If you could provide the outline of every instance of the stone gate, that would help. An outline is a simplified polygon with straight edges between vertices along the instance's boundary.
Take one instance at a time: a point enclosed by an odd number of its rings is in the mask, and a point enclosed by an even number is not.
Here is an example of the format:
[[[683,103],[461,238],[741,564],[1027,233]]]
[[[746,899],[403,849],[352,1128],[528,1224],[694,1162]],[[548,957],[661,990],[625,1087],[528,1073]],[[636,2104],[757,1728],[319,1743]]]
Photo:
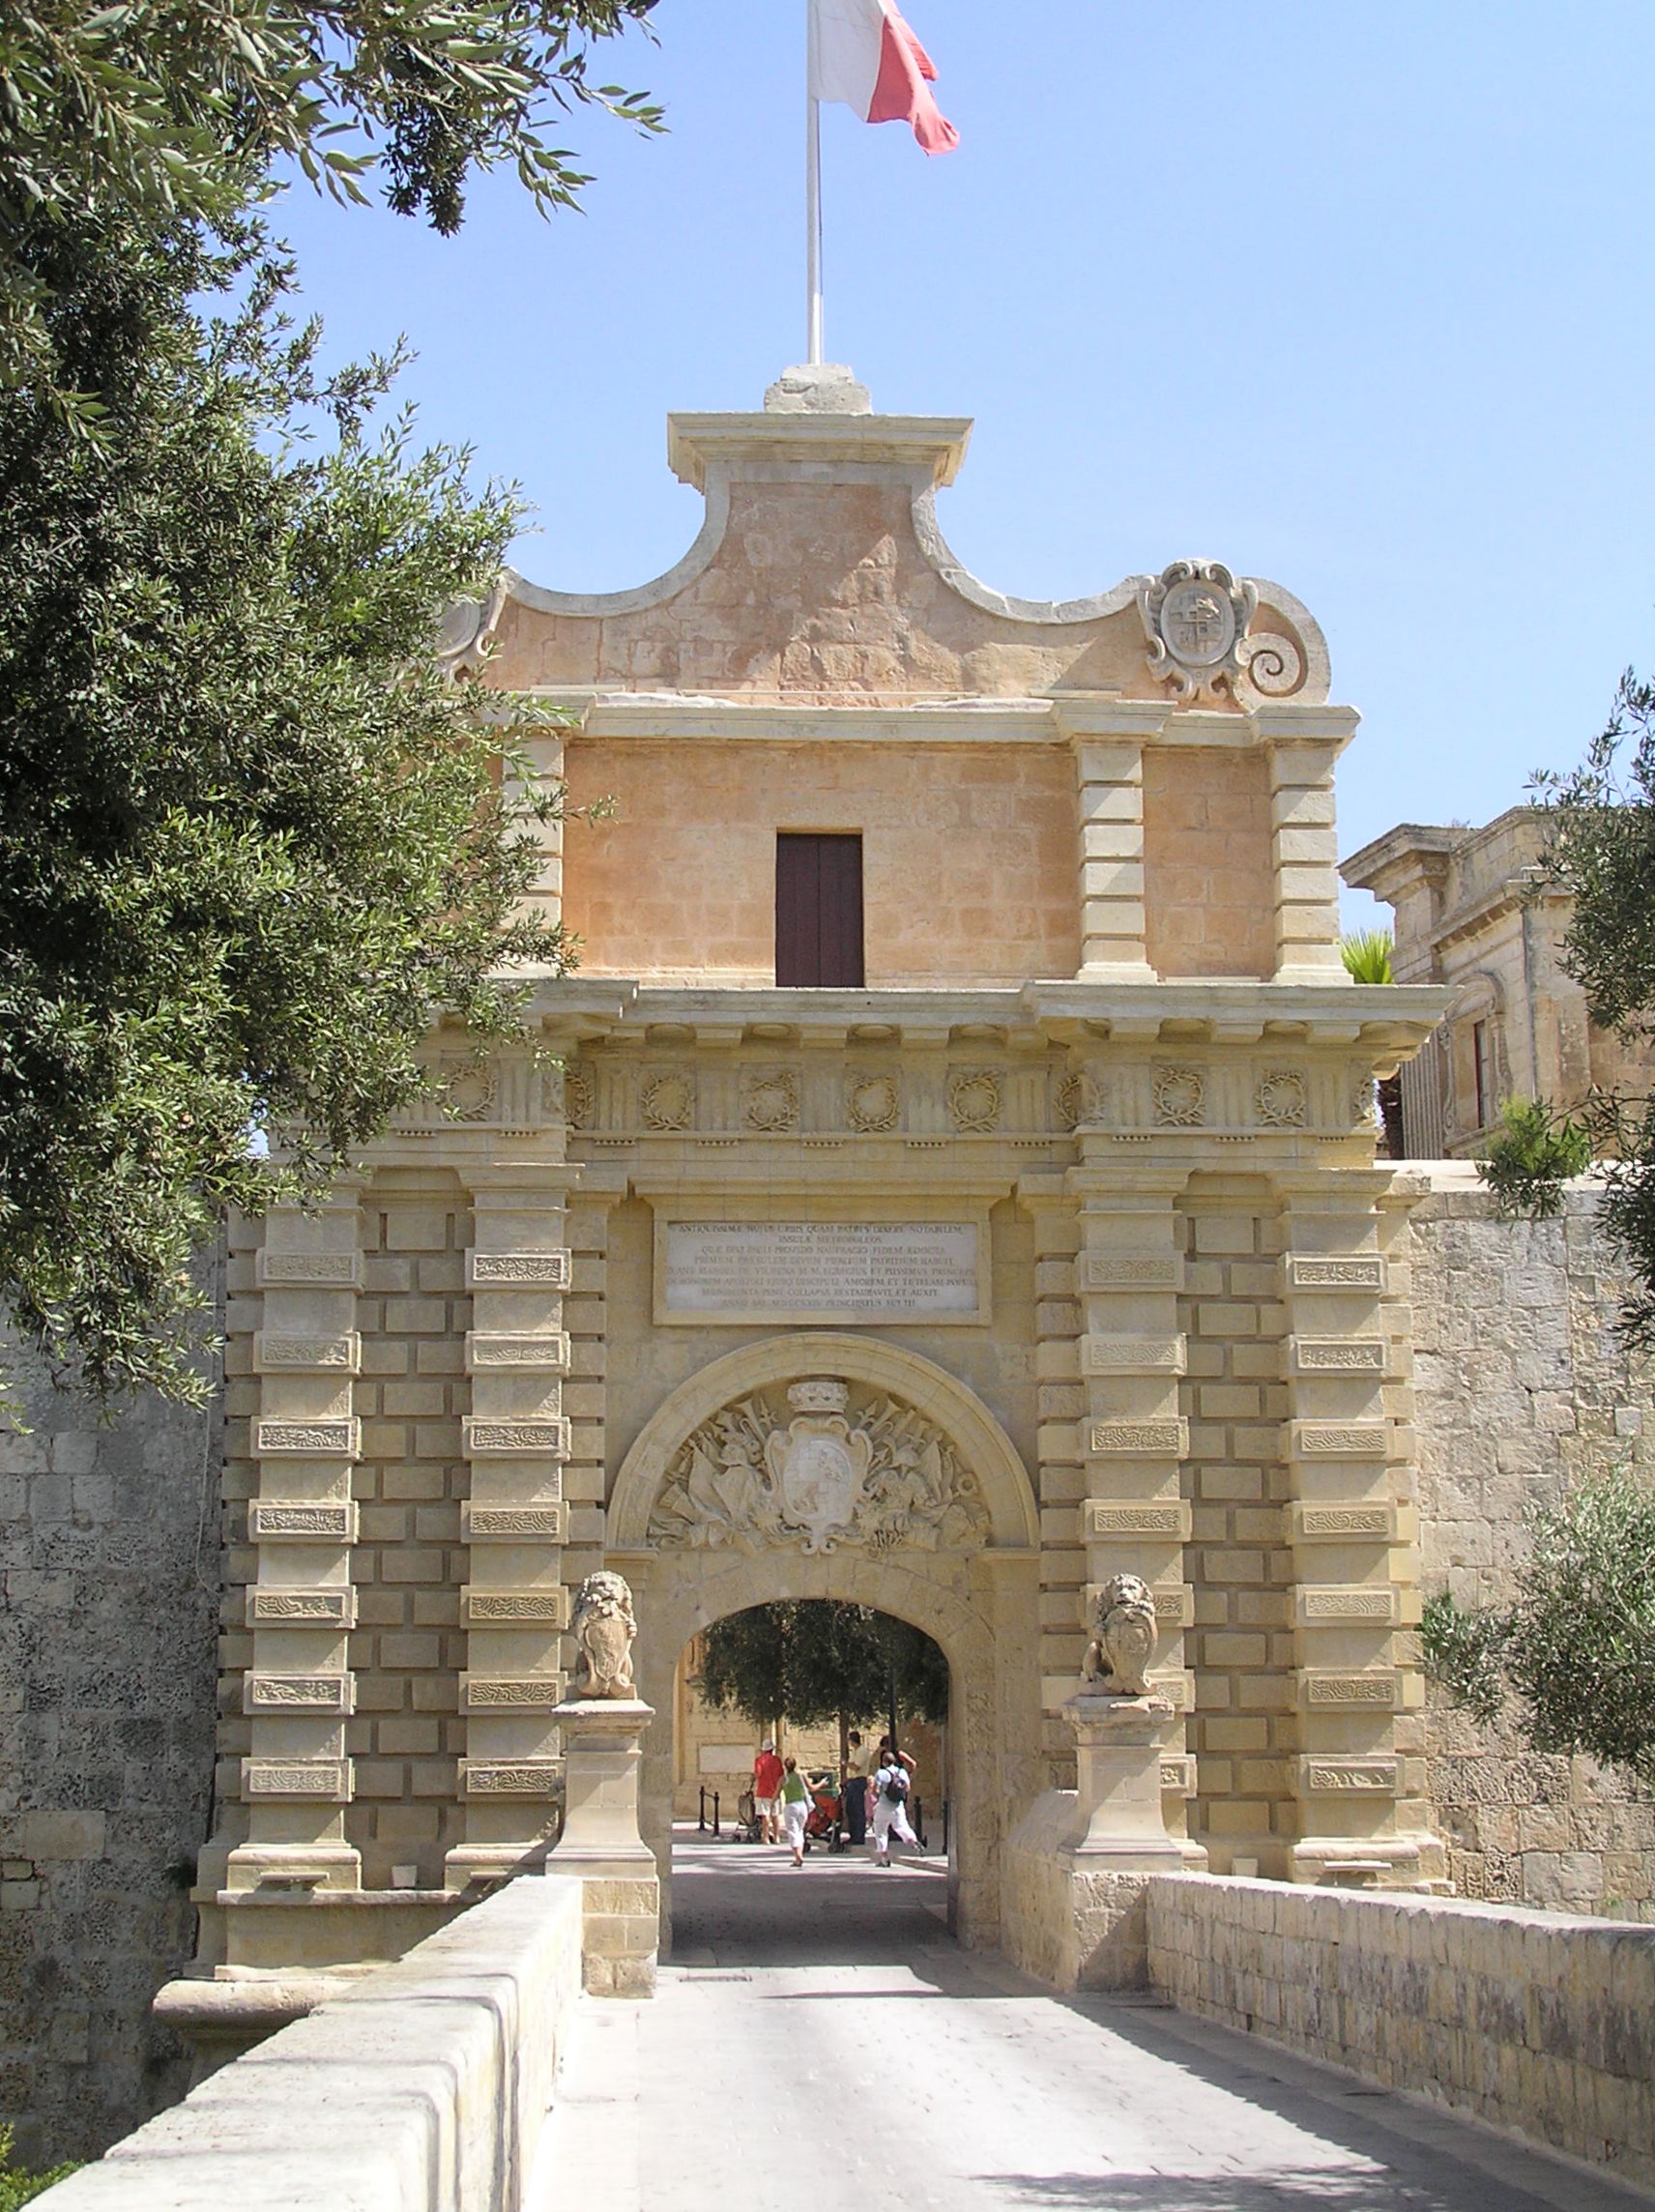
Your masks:
[[[758,414],[673,417],[668,457],[707,497],[706,526],[679,567],[642,589],[588,598],[508,579],[490,604],[452,617],[455,671],[566,710],[535,742],[534,771],[570,792],[536,896],[584,941],[577,973],[532,979],[535,1044],[476,1064],[459,1034],[433,1037],[451,1103],[389,1133],[318,1217],[280,1212],[231,1239],[225,1638],[216,1833],[199,1868],[204,1966],[234,1975],[395,1955],[493,1879],[541,1859],[558,1816],[570,1590],[604,1564],[634,1586],[646,1697],[664,1712],[678,1650],[719,1615],[779,1594],[850,1596],[915,1621],[944,1648],[959,1700],[956,1892],[964,1933],[991,1941],[1002,1925],[1008,1830],[1040,1791],[1074,1783],[1073,1695],[1093,1590],[1122,1571],[1150,1586],[1157,1635],[1149,1679],[1177,1716],[1159,1772],[1166,1828],[1210,1865],[1312,1882],[1352,1861],[1408,1885],[1441,1875],[1426,1802],[1421,1682],[1410,1650],[1418,1568],[1405,1188],[1375,1161],[1372,1087],[1430,1032],[1438,991],[1352,986],[1339,962],[1333,771],[1357,716],[1329,701],[1327,655],[1315,620],[1282,587],[1192,558],[1063,606],[1008,599],[967,574],[940,537],[933,501],[965,455],[966,422],[880,416],[847,380],[790,376]],[[646,1750],[646,1820],[665,1865],[670,1782],[664,1728]]]

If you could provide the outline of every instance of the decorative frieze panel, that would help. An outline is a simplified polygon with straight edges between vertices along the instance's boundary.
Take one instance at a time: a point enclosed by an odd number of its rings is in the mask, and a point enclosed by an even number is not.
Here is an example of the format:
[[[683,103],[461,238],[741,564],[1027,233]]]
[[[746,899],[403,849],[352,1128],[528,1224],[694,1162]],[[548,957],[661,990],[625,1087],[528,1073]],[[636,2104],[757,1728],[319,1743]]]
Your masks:
[[[555,1710],[564,1696],[566,1677],[560,1673],[511,1677],[486,1676],[463,1673],[460,1678],[462,1710],[501,1710],[523,1713],[546,1713]]]
[[[1397,1795],[1399,1784],[1399,1763],[1395,1759],[1324,1756],[1303,1758],[1299,1763],[1301,1790],[1313,1796],[1338,1795],[1374,1797]]]
[[[355,1544],[358,1535],[359,1510],[355,1500],[303,1500],[254,1499],[247,1508],[249,1537],[256,1542],[314,1543],[335,1546]]]
[[[1308,1084],[1301,1070],[1274,1068],[1260,1073],[1255,1086],[1254,1106],[1259,1124],[1267,1129],[1301,1129],[1306,1125],[1308,1115]]]
[[[466,1365],[468,1374],[500,1370],[522,1373],[536,1372],[567,1375],[570,1359],[570,1339],[566,1331],[550,1331],[543,1334],[514,1334],[469,1331],[466,1337]]]
[[[247,1713],[302,1712],[308,1715],[330,1713],[347,1716],[355,1712],[354,1676],[348,1674],[276,1674],[250,1670],[244,1677],[244,1709]]]
[[[461,1538],[468,1544],[535,1542],[561,1545],[567,1541],[567,1505],[562,1499],[535,1505],[500,1505],[464,1502],[461,1508]]]
[[[361,1457],[361,1422],[354,1417],[310,1420],[258,1419],[253,1425],[253,1452],[258,1457],[323,1457],[355,1460]]]
[[[566,1417],[505,1420],[466,1415],[462,1421],[462,1450],[470,1459],[541,1457],[564,1461],[571,1457],[571,1426]]]
[[[1329,1337],[1294,1335],[1290,1341],[1292,1369],[1299,1373],[1382,1377],[1386,1371],[1387,1346],[1383,1338],[1360,1337]]]
[[[468,1584],[462,1587],[463,1617],[471,1623],[510,1627],[537,1624],[560,1631],[568,1628],[570,1610],[569,1592],[562,1584],[519,1589],[483,1589]]]
[[[874,1073],[854,1076],[847,1082],[845,1095],[845,1119],[852,1131],[863,1134],[878,1134],[894,1130],[901,1120],[901,1080],[894,1074]]]
[[[1291,1291],[1324,1293],[1358,1293],[1370,1295],[1382,1295],[1386,1288],[1386,1261],[1380,1256],[1360,1255],[1330,1257],[1290,1254],[1285,1259],[1287,1285]]]
[[[1197,1774],[1195,1758],[1190,1755],[1163,1755],[1160,1761],[1160,1787],[1163,1794],[1184,1798],[1193,1797],[1197,1791]]]
[[[1299,1420],[1290,1424],[1291,1443],[1293,1456],[1305,1459],[1360,1460],[1385,1460],[1388,1455],[1388,1429],[1383,1422],[1350,1422],[1338,1423]]]
[[[1181,1292],[1184,1286],[1182,1256],[1174,1253],[1088,1252],[1082,1255],[1080,1266],[1081,1288],[1089,1292]]]
[[[255,1255],[255,1285],[260,1290],[279,1288],[313,1289],[358,1293],[363,1288],[363,1265],[361,1250],[328,1251],[288,1251],[260,1248]]]
[[[1293,1541],[1302,1544],[1327,1543],[1340,1544],[1394,1543],[1398,1537],[1398,1517],[1395,1505],[1384,1501],[1320,1504],[1300,1501],[1292,1506]]]
[[[1104,1421],[1090,1423],[1088,1434],[1088,1454],[1092,1457],[1116,1457],[1182,1459],[1188,1455],[1188,1423],[1182,1417],[1162,1420]]]
[[[566,1248],[538,1251],[479,1251],[473,1248],[466,1253],[466,1279],[468,1290],[537,1289],[566,1292],[571,1283],[571,1258]]]
[[[1189,1065],[1163,1065],[1153,1069],[1151,1084],[1153,1119],[1158,1126],[1169,1128],[1194,1128],[1202,1125],[1206,1120],[1207,1082],[1204,1069]]]
[[[293,1372],[297,1373],[319,1372],[354,1376],[360,1372],[362,1338],[356,1331],[331,1335],[292,1334],[275,1331],[257,1331],[253,1337],[253,1365],[258,1374]]]
[[[1391,1669],[1346,1672],[1307,1669],[1300,1675],[1304,1700],[1309,1708],[1393,1711],[1399,1704],[1399,1676]]]
[[[1157,1336],[1089,1335],[1082,1340],[1082,1371],[1088,1375],[1123,1374],[1162,1374],[1182,1376],[1186,1365],[1186,1341],[1182,1333]]]
[[[1390,1584],[1380,1586],[1299,1585],[1295,1592],[1295,1615],[1298,1626],[1331,1628],[1348,1626],[1395,1627],[1400,1619],[1398,1593]]]
[[[247,1593],[246,1616],[249,1625],[266,1624],[298,1628],[319,1627],[350,1631],[358,1624],[355,1586],[299,1588],[253,1586]]]
[[[563,1772],[561,1761],[545,1759],[527,1759],[508,1761],[463,1759],[458,1761],[460,1784],[467,1799],[526,1797],[551,1800],[560,1790]]]
[[[1193,1626],[1195,1616],[1193,1586],[1182,1583],[1164,1583],[1147,1586],[1156,1615],[1157,1629],[1161,1634]],[[1105,1585],[1089,1583],[1082,1590],[1082,1621],[1089,1628],[1095,1617],[1098,1602]]]
[[[350,1802],[353,1792],[353,1763],[349,1759],[288,1761],[244,1758],[241,1767],[241,1792],[244,1800],[292,1800],[342,1804]]]
[[[1192,1508],[1187,1500],[1176,1499],[1140,1502],[1089,1499],[1083,1509],[1083,1526],[1088,1540],[1107,1540],[1115,1537],[1184,1543],[1190,1540],[1192,1528]]]

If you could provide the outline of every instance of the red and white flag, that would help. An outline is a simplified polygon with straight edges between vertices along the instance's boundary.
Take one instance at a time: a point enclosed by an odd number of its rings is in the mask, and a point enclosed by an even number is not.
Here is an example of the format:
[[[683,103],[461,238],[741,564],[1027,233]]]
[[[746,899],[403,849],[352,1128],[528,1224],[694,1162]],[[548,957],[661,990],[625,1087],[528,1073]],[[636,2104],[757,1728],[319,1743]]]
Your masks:
[[[892,0],[809,0],[809,91],[816,100],[844,102],[869,123],[908,120],[920,146],[929,155],[950,151],[959,144],[958,131],[941,113],[929,85],[938,73]]]

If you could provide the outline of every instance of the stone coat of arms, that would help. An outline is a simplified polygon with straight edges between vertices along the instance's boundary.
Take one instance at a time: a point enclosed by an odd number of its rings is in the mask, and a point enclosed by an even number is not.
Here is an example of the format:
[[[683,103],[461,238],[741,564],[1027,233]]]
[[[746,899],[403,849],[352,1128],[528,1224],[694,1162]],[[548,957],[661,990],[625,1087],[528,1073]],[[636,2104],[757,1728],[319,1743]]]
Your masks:
[[[779,1423],[758,1395],[726,1408],[692,1434],[672,1462],[649,1524],[649,1542],[657,1549],[798,1549],[817,1555],[847,1546],[885,1552],[904,1545],[925,1550],[980,1548],[989,1534],[989,1518],[973,1474],[960,1467],[948,1438],[915,1410],[884,1397],[852,1415],[849,1384],[837,1378],[814,1377],[795,1382],[786,1393],[793,1419]]]

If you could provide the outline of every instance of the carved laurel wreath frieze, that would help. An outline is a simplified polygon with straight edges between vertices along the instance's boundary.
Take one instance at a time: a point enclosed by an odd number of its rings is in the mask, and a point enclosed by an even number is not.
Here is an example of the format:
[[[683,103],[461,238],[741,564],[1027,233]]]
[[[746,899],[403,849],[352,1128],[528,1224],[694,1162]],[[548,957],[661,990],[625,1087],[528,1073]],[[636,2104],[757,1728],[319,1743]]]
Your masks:
[[[1259,1121],[1265,1127],[1278,1129],[1302,1128],[1306,1125],[1308,1105],[1307,1086],[1303,1074],[1292,1069],[1271,1069],[1261,1073],[1255,1087],[1255,1107]]]
[[[953,1128],[960,1133],[988,1133],[999,1127],[1002,1110],[1002,1092],[999,1077],[992,1069],[956,1070],[948,1080],[948,1106]]]
[[[901,1114],[901,1092],[899,1081],[894,1075],[881,1073],[854,1076],[847,1084],[845,1104],[846,1120],[852,1130],[866,1134],[884,1133],[896,1127]]]
[[[1192,1127],[1201,1125],[1205,1118],[1206,1087],[1205,1072],[1193,1066],[1168,1065],[1154,1068],[1152,1079],[1152,1099],[1154,1118],[1159,1125],[1171,1127]]]
[[[640,1113],[645,1127],[657,1132],[672,1133],[688,1129],[693,1120],[696,1094],[693,1076],[682,1071],[670,1071],[656,1076],[644,1084],[640,1098]]]
[[[799,1089],[797,1075],[790,1069],[750,1070],[743,1078],[741,1089],[742,1119],[746,1126],[761,1133],[782,1133],[798,1128],[799,1114]]]
[[[647,1540],[657,1550],[733,1550],[749,1555],[781,1548],[822,1555],[844,1547],[881,1553],[907,1547],[927,1551],[978,1549],[989,1539],[989,1517],[974,1473],[961,1466],[949,1438],[926,1417],[895,1397],[869,1393],[853,1409],[851,1384],[834,1377],[810,1377],[793,1383],[786,1394],[793,1418],[781,1420],[761,1393],[734,1402],[700,1426],[674,1456],[650,1519]]]
[[[590,1067],[578,1062],[569,1062],[564,1070],[564,1097],[566,1117],[570,1128],[581,1131],[590,1130],[594,1123],[595,1109],[595,1085],[594,1072]]]

